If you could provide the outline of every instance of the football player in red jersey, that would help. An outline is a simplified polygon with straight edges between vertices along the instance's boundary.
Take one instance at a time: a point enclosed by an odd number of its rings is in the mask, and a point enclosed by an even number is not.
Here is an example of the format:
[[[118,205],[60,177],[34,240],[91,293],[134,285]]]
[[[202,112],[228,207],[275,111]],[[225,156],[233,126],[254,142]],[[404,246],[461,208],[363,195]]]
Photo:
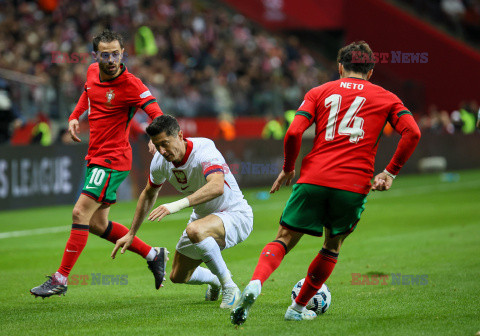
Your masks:
[[[89,66],[84,90],[69,120],[69,131],[73,140],[77,142],[81,141],[77,135],[79,128],[78,118],[87,110],[90,129],[90,137],[88,151],[86,158],[87,168],[84,187],[81,194],[74,207],[72,217],[73,222],[71,231],[58,271],[40,286],[33,288],[30,292],[37,297],[48,297],[54,294],[64,294],[67,290],[67,278],[87,242],[89,231],[115,244],[117,240],[125,235],[130,230],[121,224],[108,220],[110,205],[116,203],[116,189],[128,175],[132,162],[132,152],[129,141],[130,122],[138,109],[143,109],[152,120],[163,114],[156,100],[141,80],[129,73],[122,61],[124,49],[122,36],[107,29],[93,39],[94,56],[97,62]],[[156,289],[160,288],[165,274],[167,252],[166,248],[153,248],[136,237],[129,249],[146,259],[149,268],[154,275]]]
[[[270,192],[274,193],[284,184],[289,185],[295,176],[294,165],[300,150],[302,135],[309,126],[315,123],[316,130],[313,149],[302,161],[300,177],[295,185],[281,217],[279,230],[274,241],[264,247],[251,280],[245,289],[238,304],[231,313],[232,324],[244,324],[251,307],[260,293],[263,284],[280,264],[284,257],[298,242],[304,234],[321,236],[325,230],[325,238],[322,249],[309,266],[305,282],[295,300],[285,314],[285,320],[310,320],[316,317],[315,313],[305,308],[308,302],[317,292],[333,271],[343,241],[355,228],[364,209],[367,194],[371,190],[388,190],[399,171],[413,152],[420,138],[420,131],[411,113],[396,95],[368,81],[373,74],[374,60],[373,54],[367,43],[363,41],[353,43],[339,50],[337,59],[340,79],[311,89],[305,96],[285,137],[284,144],[285,164]],[[374,162],[379,139],[387,122],[402,136],[391,160],[383,172],[375,176],[372,186],[371,181],[374,171]]]

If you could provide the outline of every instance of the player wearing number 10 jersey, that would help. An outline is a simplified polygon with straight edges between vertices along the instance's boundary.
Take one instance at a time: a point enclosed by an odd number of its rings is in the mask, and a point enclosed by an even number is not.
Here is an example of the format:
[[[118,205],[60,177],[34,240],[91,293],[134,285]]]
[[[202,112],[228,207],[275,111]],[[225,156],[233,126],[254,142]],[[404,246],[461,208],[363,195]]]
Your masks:
[[[121,224],[108,220],[110,205],[116,202],[116,189],[127,176],[132,164],[132,151],[128,140],[131,120],[139,107],[153,119],[163,114],[156,101],[142,81],[129,73],[125,65],[121,62],[124,49],[122,35],[106,30],[93,39],[94,56],[97,62],[89,66],[84,90],[75,109],[69,119],[69,130],[74,141],[81,142],[76,134],[79,127],[78,118],[87,110],[90,129],[90,138],[87,156],[87,169],[84,188],[73,210],[72,218],[73,222],[71,232],[65,248],[61,264],[57,272],[41,285],[30,290],[31,294],[45,298],[55,294],[64,294],[67,290],[67,278],[86,244],[89,231],[113,243],[127,233],[128,229]],[[150,269],[154,275],[156,289],[160,287],[164,278],[167,255],[166,248],[153,248],[136,237],[129,249],[145,258]]]
[[[299,294],[285,314],[285,320],[303,320],[316,318],[315,312],[304,309],[308,302],[330,276],[336,263],[342,242],[355,228],[364,209],[367,194],[371,189],[382,191],[390,188],[396,175],[413,152],[420,138],[420,132],[410,112],[394,94],[368,81],[373,73],[374,63],[360,62],[365,59],[372,60],[373,54],[368,44],[362,41],[353,43],[341,49],[338,55],[340,79],[311,89],[305,96],[286,135],[284,144],[285,156],[284,168],[271,188],[272,194],[285,183],[289,185],[295,175],[294,166],[300,149],[302,133],[314,122],[316,129],[314,147],[302,162],[301,173],[280,219],[280,227],[275,241],[266,245],[261,254],[251,281],[244,290],[240,301],[231,314],[232,323],[239,324],[245,322],[249,310],[260,293],[262,285],[279,265],[287,252],[291,250],[305,233],[321,237],[325,229],[325,239],[322,249],[309,266],[307,276]],[[374,172],[374,161],[380,137],[387,122],[402,136],[392,159],[383,172],[377,175],[372,186],[370,182]]]

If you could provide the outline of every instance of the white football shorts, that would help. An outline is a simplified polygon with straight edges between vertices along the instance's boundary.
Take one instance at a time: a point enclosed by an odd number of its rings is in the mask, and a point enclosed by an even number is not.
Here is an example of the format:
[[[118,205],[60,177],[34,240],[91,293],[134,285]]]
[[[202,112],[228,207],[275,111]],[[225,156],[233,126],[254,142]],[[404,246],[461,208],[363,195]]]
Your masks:
[[[222,219],[225,230],[225,248],[220,247],[221,250],[232,247],[246,239],[252,231],[253,227],[253,210],[249,206],[239,211],[227,211],[211,213]],[[176,249],[177,251],[194,260],[200,260],[201,258],[194,245],[190,240],[185,230],[184,230],[177,244]],[[188,224],[200,218],[193,212],[188,223]]]

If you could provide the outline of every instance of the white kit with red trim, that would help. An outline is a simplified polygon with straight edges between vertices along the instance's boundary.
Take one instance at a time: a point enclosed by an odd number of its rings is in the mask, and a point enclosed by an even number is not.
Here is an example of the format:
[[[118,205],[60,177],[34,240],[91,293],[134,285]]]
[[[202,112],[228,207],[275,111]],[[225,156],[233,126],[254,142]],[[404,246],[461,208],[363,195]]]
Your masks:
[[[215,146],[212,140],[205,138],[187,138],[187,149],[183,160],[177,165],[166,160],[160,153],[156,153],[151,163],[149,183],[155,187],[159,187],[167,180],[181,193],[187,196],[193,193],[202,187],[207,183],[206,177],[212,173],[219,172],[223,172],[225,180],[224,194],[208,202],[194,206],[194,212],[197,216],[202,217],[216,212],[231,211],[249,211],[250,207],[244,197],[235,179],[222,155]]]

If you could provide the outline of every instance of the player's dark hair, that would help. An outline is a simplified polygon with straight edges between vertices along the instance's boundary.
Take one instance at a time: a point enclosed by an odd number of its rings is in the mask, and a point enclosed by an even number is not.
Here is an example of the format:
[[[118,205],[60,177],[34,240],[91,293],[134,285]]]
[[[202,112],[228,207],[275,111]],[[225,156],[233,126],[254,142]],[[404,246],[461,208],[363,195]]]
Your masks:
[[[100,42],[108,43],[116,40],[117,41],[119,42],[121,48],[123,49],[124,45],[124,43],[122,35],[116,32],[111,31],[107,29],[93,38],[93,48],[94,52],[98,52],[98,46]]]
[[[366,75],[370,70],[374,68],[375,62],[375,58],[371,49],[368,44],[364,41],[356,41],[340,49],[338,53],[337,59],[337,63],[342,64],[345,70],[349,72],[361,73]]]
[[[180,127],[177,120],[173,116],[169,115],[161,115],[153,120],[151,124],[146,128],[146,132],[151,138],[163,132],[168,136],[176,135],[180,131]]]

